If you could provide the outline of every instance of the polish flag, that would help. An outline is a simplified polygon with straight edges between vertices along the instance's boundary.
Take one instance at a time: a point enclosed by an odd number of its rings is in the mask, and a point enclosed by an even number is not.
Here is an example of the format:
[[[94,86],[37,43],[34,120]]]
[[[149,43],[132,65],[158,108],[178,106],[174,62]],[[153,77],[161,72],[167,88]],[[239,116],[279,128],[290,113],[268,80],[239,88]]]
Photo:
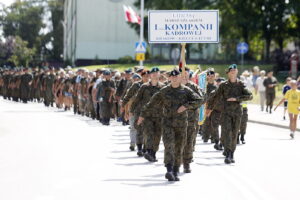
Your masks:
[[[125,14],[125,18],[126,22],[133,23],[135,23],[140,24],[141,20],[140,16],[129,6],[127,6],[123,5],[124,12]]]

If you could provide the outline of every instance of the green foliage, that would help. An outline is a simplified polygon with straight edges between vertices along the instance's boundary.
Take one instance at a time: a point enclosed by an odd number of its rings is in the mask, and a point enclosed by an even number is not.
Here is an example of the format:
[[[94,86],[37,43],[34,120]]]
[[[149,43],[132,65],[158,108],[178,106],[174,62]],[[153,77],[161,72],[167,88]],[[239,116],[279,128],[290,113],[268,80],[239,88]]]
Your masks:
[[[126,56],[122,57],[118,59],[118,63],[123,64],[129,64],[134,63],[134,61],[132,57],[130,56]]]
[[[189,9],[193,10],[202,9],[218,9],[220,12],[220,21],[221,50],[223,53],[223,60],[232,60],[236,58],[236,44],[242,41],[247,42],[250,46],[250,50],[245,56],[246,59],[257,60],[262,60],[269,61],[270,57],[270,51],[272,42],[274,42],[276,48],[278,48],[282,51],[288,40],[297,40],[300,47],[300,0],[200,0],[145,0],[145,9],[162,10],[182,10]],[[148,29],[148,25],[145,25],[145,38],[147,38]],[[139,25],[131,25],[138,33],[139,29]],[[135,5],[138,9],[140,6],[140,0],[136,0]],[[147,19],[145,16],[145,21],[147,24]]]
[[[35,49],[33,48],[29,48],[27,47],[28,43],[29,42],[22,40],[19,36],[15,37],[13,47],[13,53],[8,60],[9,61],[13,63],[14,63],[15,66],[20,66],[20,65],[28,67],[29,63],[32,59],[35,53]]]

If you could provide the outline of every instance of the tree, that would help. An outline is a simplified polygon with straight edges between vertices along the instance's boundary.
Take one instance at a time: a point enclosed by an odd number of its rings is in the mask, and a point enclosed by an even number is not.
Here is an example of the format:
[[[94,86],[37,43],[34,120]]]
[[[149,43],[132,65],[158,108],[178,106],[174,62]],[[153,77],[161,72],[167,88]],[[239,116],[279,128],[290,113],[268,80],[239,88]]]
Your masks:
[[[63,52],[63,27],[62,23],[64,15],[63,10],[64,12],[64,0],[53,0],[55,1],[51,1],[48,3],[49,9],[51,13],[51,17],[50,19],[52,23],[52,29],[50,33],[51,41],[53,46],[52,55],[52,59],[57,60],[62,60],[61,56]]]
[[[44,10],[43,6],[38,4],[34,4],[29,1],[16,1],[10,6],[4,9],[4,15],[1,21],[3,27],[3,31],[4,37],[13,36],[19,36],[23,40],[27,41],[30,48],[35,48],[39,51],[41,48],[41,36],[40,32],[45,26],[43,19]]]
[[[33,48],[28,48],[28,42],[23,40],[18,36],[12,39],[13,42],[12,47],[12,54],[8,59],[8,61],[14,63],[15,66],[20,66],[20,65],[28,67],[30,62],[33,60],[33,57],[35,53],[35,49]]]

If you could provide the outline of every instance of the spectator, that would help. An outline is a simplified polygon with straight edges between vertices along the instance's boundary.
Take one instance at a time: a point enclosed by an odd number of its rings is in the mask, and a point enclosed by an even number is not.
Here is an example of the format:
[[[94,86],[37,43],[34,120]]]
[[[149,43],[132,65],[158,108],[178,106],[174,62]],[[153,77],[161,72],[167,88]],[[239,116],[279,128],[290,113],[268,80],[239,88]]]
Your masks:
[[[255,85],[255,94],[259,93],[260,104],[261,106],[261,111],[264,111],[264,106],[266,98],[266,93],[265,95],[266,89],[263,83],[266,78],[265,75],[266,73],[263,69],[260,73],[260,77],[257,78]]]
[[[260,70],[258,66],[254,66],[252,72],[252,79],[253,87],[255,87],[257,79],[260,75]]]

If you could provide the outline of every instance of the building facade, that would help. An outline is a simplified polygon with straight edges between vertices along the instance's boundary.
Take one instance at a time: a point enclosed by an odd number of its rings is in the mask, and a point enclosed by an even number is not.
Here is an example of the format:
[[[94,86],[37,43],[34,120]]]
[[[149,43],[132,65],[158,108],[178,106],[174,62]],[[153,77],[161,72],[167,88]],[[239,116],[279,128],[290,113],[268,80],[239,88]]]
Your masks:
[[[64,59],[71,61],[72,64],[80,65],[86,63],[91,63],[91,61],[96,60],[107,62],[118,59],[125,56],[129,56],[134,57],[135,49],[135,42],[139,40],[139,37],[135,30],[129,27],[125,20],[123,8],[123,5],[128,5],[132,7],[134,0],[66,0],[64,8]]]

